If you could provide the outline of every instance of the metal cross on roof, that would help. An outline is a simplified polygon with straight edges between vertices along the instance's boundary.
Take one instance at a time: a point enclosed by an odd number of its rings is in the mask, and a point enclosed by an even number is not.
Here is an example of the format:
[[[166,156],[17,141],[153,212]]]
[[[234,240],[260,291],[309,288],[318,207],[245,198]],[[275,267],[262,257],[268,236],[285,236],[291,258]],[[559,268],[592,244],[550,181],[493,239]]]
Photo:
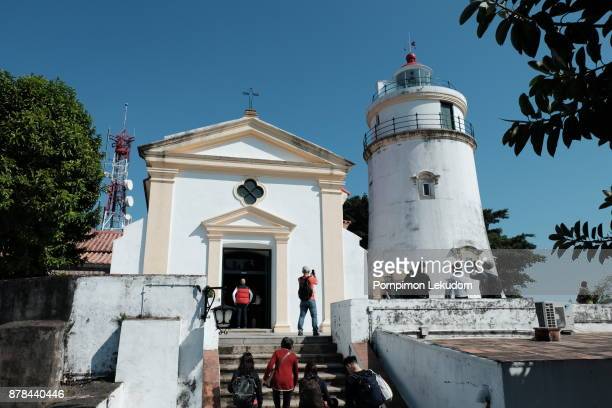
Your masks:
[[[249,104],[248,109],[251,110],[253,109],[253,98],[260,95],[256,92],[252,89],[254,88],[250,88],[246,91],[243,91],[242,94],[245,95],[249,97]]]

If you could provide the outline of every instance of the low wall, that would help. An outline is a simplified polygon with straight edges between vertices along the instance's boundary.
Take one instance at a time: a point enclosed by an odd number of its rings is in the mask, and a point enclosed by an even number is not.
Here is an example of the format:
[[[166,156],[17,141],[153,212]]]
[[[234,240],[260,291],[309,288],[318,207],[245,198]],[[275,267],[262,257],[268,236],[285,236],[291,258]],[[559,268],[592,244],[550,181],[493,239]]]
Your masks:
[[[44,387],[58,388],[62,377],[64,331],[66,326],[65,322],[53,320],[47,321],[34,321],[24,320],[0,325],[0,387],[33,387],[37,386]]]
[[[427,327],[432,335],[479,335],[495,333],[508,335],[517,334],[530,334],[537,323],[534,304],[531,299],[467,299],[463,300],[445,299],[393,299],[389,300],[351,299],[332,304],[332,335],[341,353],[345,355],[351,354],[350,344],[369,340],[376,329],[386,330],[392,332],[416,334],[420,327]]]
[[[574,330],[579,333],[582,332],[612,332],[612,304],[572,304],[572,310],[574,325]]]
[[[17,279],[11,280],[0,280],[0,324],[17,321],[28,320],[51,320],[68,321],[72,308],[72,303],[77,277],[44,277],[40,278]]]
[[[75,289],[72,312],[69,320],[70,328],[67,332],[66,354],[64,370],[65,376],[71,379],[78,379],[111,375],[115,372],[121,331],[121,323],[126,318],[138,317],[161,318],[178,318],[180,327],[178,375],[178,395],[187,395],[186,401],[182,407],[201,407],[202,383],[202,368],[204,327],[200,317],[203,312],[204,300],[197,286],[203,289],[205,285],[205,276],[153,275],[112,275],[108,276],[79,278]]]
[[[56,349],[63,354],[63,379],[67,382],[100,378],[114,381],[122,324],[125,319],[136,317],[144,318],[177,319],[179,325],[177,402],[182,407],[202,407],[203,351],[205,347],[212,349],[217,347],[217,336],[213,318],[208,319],[205,324],[201,319],[204,309],[204,299],[201,291],[206,285],[206,276],[160,275],[110,275],[112,276],[57,277],[0,281],[1,316],[7,321],[44,320],[59,320],[65,328]],[[29,365],[36,367],[38,359],[27,357]],[[9,340],[15,347],[19,346],[17,338]],[[11,373],[12,378],[19,378],[19,373]],[[205,330],[210,338],[205,341],[204,336]],[[134,347],[139,347],[137,339]]]
[[[421,408],[436,407],[440,408],[463,407],[484,407],[486,398],[491,400],[490,408],[504,408],[504,388],[501,367],[499,363],[457,351],[437,346],[396,333],[378,330],[373,333],[373,344],[380,361],[407,405],[413,408]]]

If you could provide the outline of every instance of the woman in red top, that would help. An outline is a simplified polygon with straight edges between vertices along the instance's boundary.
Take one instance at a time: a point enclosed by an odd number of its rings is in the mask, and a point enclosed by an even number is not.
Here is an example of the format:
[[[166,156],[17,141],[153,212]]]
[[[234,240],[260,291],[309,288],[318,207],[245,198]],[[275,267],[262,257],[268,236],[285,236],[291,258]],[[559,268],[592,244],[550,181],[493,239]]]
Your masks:
[[[293,346],[293,340],[285,336],[281,342],[281,348],[275,351],[269,361],[264,376],[264,383],[270,383],[270,386],[273,390],[273,399],[275,408],[281,408],[281,393],[283,398],[282,408],[289,408],[291,399],[292,393],[298,382],[298,358],[291,350]]]

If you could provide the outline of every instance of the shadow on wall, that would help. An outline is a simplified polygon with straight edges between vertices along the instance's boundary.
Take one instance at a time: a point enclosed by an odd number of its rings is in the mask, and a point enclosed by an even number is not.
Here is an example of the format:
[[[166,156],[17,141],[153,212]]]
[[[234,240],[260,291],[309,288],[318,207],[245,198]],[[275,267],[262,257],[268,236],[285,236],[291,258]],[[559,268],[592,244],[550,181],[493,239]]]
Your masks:
[[[120,333],[120,325],[94,354],[91,360],[91,373],[98,377],[104,377],[112,379],[113,381],[116,370]]]

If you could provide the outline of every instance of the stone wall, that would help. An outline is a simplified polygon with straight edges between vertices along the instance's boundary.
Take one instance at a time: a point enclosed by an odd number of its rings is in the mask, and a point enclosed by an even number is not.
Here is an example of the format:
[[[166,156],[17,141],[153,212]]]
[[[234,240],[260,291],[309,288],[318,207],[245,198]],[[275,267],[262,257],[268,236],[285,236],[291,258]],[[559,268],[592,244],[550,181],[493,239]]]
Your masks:
[[[430,335],[482,335],[493,334],[516,335],[530,335],[537,322],[534,305],[532,299],[467,299],[463,300],[441,299],[401,299],[385,300],[351,299],[332,304],[332,334],[340,352],[345,355],[350,354],[350,344],[369,340],[376,329],[409,334],[418,334],[421,328],[427,328]]]
[[[5,280],[0,280],[0,324],[8,322],[27,320],[51,320],[68,321],[72,308],[72,303],[77,277],[51,277]]]
[[[162,275],[111,275],[113,276],[57,277],[0,281],[0,323],[7,323],[0,326],[0,372],[4,373],[1,381],[8,384],[27,385],[59,384],[60,379],[67,382],[101,378],[114,382],[117,368],[123,321],[127,319],[175,319],[178,327],[176,390],[175,400],[183,408],[201,408],[202,401],[204,333],[213,334],[207,342],[210,348],[216,348],[216,333],[208,327],[214,327],[214,319],[208,319],[205,325],[201,318],[204,311],[204,298],[201,291],[206,285],[206,276]],[[142,346],[137,336],[132,336],[125,348],[137,350]],[[131,353],[127,352],[123,354],[129,361]]]
[[[575,304],[571,307],[572,311],[574,326],[574,330],[577,332],[608,332],[612,331],[612,304]]]
[[[61,383],[63,365],[63,342],[66,323],[61,321],[53,320],[44,321],[36,320],[21,320],[0,325],[0,387],[33,387],[37,386],[57,388]]]

